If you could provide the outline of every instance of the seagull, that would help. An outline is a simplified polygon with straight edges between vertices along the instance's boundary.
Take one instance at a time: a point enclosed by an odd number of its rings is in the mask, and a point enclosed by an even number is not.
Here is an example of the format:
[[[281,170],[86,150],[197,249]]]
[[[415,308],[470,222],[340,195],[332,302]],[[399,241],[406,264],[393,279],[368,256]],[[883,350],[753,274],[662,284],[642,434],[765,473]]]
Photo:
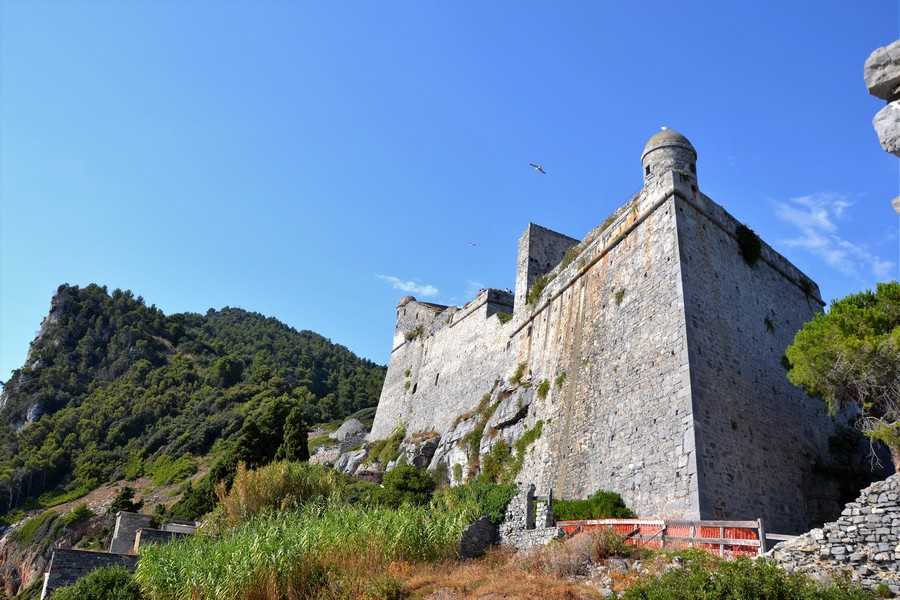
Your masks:
[[[538,171],[543,174],[547,174],[546,173],[541,166],[533,163],[528,163],[537,171]]]
[[[467,243],[471,246],[477,246],[477,244],[473,242],[472,242]]]

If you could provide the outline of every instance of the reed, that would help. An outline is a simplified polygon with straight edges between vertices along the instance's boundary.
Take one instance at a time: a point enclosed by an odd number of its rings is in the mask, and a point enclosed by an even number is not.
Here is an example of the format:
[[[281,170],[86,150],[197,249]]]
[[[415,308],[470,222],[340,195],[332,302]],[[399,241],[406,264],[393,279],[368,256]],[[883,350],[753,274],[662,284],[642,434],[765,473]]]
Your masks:
[[[165,546],[145,547],[135,576],[147,596],[154,600],[267,600],[272,599],[389,597],[400,588],[388,569],[392,562],[439,561],[452,556],[468,519],[462,513],[408,506],[399,511],[377,506],[329,505],[321,501],[309,503],[296,511],[282,511],[257,517],[230,531],[215,536],[203,535],[183,539]]]

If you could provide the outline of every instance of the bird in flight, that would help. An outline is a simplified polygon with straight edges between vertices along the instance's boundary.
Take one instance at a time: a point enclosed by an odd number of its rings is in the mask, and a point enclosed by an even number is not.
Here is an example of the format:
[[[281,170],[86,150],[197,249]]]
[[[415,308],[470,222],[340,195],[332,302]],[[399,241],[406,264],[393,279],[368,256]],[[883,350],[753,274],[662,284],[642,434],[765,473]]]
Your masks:
[[[477,244],[473,242],[469,242],[469,245],[472,246],[477,246]]]
[[[547,174],[546,173],[543,168],[539,165],[532,163],[528,163],[537,171],[538,171],[543,174]]]

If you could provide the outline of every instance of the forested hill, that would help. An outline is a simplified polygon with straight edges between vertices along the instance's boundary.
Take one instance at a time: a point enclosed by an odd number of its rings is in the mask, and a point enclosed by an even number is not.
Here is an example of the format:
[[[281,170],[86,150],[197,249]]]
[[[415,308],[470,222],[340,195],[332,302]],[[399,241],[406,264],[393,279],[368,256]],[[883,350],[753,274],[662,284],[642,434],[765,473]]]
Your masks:
[[[200,314],[184,313],[167,316],[128,291],[112,291],[93,284],[83,288],[63,284],[52,299],[50,311],[30,349],[26,364],[12,374],[0,398],[0,514],[26,497],[52,490],[59,492],[89,489],[104,481],[133,477],[177,458],[188,469],[219,440],[221,445],[235,440],[245,421],[267,407],[271,415],[297,409],[308,424],[341,418],[377,403],[386,370],[313,332],[294,330],[275,319],[231,307]]]

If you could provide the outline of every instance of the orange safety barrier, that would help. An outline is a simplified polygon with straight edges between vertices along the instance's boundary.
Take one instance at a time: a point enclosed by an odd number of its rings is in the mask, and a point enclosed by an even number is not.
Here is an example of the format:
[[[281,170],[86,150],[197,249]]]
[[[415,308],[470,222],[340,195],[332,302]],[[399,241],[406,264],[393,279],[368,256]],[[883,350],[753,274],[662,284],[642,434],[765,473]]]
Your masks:
[[[682,521],[631,519],[602,519],[589,520],[557,521],[556,526],[560,528],[569,536],[582,532],[605,530],[611,530],[624,537],[627,545],[657,549],[700,548],[722,557],[756,556],[762,553],[763,547],[759,541],[765,537],[762,521]]]

